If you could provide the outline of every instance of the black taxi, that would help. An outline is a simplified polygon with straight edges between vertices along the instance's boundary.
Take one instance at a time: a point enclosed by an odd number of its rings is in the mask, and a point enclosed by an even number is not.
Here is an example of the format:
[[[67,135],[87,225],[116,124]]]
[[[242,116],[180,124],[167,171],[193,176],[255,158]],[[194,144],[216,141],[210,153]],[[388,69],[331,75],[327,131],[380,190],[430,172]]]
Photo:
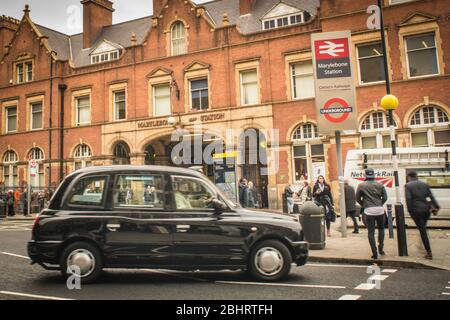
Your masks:
[[[49,270],[60,270],[65,277],[72,275],[80,276],[82,283],[91,283],[98,279],[104,268],[143,268],[181,270],[247,270],[256,279],[262,281],[277,281],[289,274],[293,262],[300,266],[306,263],[308,255],[308,243],[304,241],[301,225],[296,218],[275,214],[244,209],[230,200],[206,177],[195,170],[170,167],[146,166],[112,166],[81,169],[68,176],[60,185],[50,201],[49,208],[44,210],[37,216],[32,231],[32,237],[28,244],[28,253],[32,263],[36,263]]]

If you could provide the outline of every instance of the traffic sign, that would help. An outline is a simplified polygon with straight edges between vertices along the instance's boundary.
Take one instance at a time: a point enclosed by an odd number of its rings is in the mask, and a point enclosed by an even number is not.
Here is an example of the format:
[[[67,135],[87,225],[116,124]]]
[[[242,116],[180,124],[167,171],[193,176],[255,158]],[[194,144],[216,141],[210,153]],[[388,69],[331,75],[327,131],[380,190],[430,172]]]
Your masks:
[[[352,62],[351,39],[350,31],[343,31],[339,32],[335,32],[312,34],[311,39],[312,45],[316,95],[316,104],[318,129],[321,134],[333,134],[337,131],[349,130],[353,130],[357,129],[356,103]]]
[[[31,159],[29,161],[29,169],[30,175],[31,177],[35,177],[37,174],[37,164],[35,160]]]

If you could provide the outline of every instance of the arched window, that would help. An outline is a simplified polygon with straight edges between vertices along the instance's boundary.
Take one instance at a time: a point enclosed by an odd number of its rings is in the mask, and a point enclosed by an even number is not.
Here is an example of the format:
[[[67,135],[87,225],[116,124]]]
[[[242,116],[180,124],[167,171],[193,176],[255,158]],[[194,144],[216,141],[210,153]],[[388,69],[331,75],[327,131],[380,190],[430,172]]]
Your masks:
[[[130,153],[129,148],[125,143],[121,142],[118,142],[114,148],[114,154],[113,152],[114,157],[113,164],[116,165],[123,165],[130,164]]]
[[[18,157],[15,151],[10,150],[5,153],[3,160],[3,178],[5,187],[10,188],[18,187],[18,164],[17,166],[18,161]]]
[[[32,187],[35,187],[40,188],[44,187],[44,166],[43,162],[44,158],[44,154],[42,150],[39,148],[34,148],[29,151],[28,159],[33,160],[35,160],[37,164],[37,170],[36,175],[35,177],[31,177],[31,183]]]
[[[319,138],[317,127],[316,125],[309,123],[301,125],[294,131],[293,137],[294,142],[295,141],[302,140],[308,140],[315,139]]]
[[[80,168],[90,167],[92,164],[91,160],[92,154],[92,152],[89,146],[85,144],[81,144],[76,147],[74,154],[74,166],[75,170],[82,169]]]
[[[293,145],[293,153],[294,181],[311,180],[315,178],[314,175],[315,170],[313,168],[325,167],[325,162],[324,147],[318,132],[317,126],[311,123],[306,123],[299,126],[295,129],[292,137]],[[326,175],[322,168],[321,175]]]
[[[387,148],[391,148],[390,134],[389,130],[390,122],[388,116],[385,112],[381,111],[376,111],[367,115],[363,120],[360,127],[361,137],[361,148],[364,149]]]
[[[171,31],[172,54],[173,55],[177,55],[184,54],[187,52],[186,45],[186,36],[185,27],[183,23],[179,21],[173,24]]]
[[[430,105],[419,108],[412,116],[410,120],[411,136],[411,145],[414,147],[443,146],[450,145],[450,130],[448,130],[448,126],[450,125],[449,116],[442,108],[434,105]]]

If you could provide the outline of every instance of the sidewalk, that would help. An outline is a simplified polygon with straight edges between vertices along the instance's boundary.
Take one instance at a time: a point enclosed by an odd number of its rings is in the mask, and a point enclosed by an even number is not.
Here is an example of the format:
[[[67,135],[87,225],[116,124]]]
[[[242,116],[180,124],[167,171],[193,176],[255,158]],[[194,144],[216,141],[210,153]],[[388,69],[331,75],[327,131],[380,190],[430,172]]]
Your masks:
[[[398,256],[398,248],[396,230],[394,230],[394,239],[389,239],[388,231],[386,228],[385,247],[386,255],[377,260],[372,260],[370,247],[368,242],[366,229],[361,229],[359,234],[352,234],[353,229],[349,227],[346,239],[341,237],[339,222],[332,227],[332,236],[326,240],[326,248],[323,250],[310,250],[310,261],[321,262],[347,263],[352,264],[377,264],[391,267],[420,268],[426,268],[450,270],[450,230],[429,230],[429,235],[434,259],[431,261],[423,258],[426,252],[423,247],[420,235],[417,229],[407,229],[408,257],[402,257]]]
[[[36,216],[36,214],[31,214],[31,215],[27,217],[22,214],[16,214],[15,216],[11,217],[0,217],[0,223],[3,221],[11,221],[34,220]]]

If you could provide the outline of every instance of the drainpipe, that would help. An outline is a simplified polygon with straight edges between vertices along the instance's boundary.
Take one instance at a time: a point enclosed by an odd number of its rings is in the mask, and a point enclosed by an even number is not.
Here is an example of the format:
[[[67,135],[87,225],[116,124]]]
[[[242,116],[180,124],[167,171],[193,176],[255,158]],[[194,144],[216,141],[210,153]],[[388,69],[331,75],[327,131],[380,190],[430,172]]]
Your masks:
[[[48,171],[49,169],[48,178],[48,187],[49,191],[51,189],[52,177],[51,159],[52,159],[52,123],[53,101],[53,62],[54,64],[53,57],[54,52],[53,50],[50,54],[50,82],[49,103],[49,128],[48,132],[49,134],[48,141],[49,139],[48,146],[49,144],[48,157]]]
[[[61,98],[60,105],[60,136],[59,155],[59,182],[61,183],[64,178],[64,112],[65,110],[64,105],[65,107],[64,101],[65,103],[64,95],[66,88],[67,90],[67,85],[61,83],[58,87],[60,92],[60,100]]]

